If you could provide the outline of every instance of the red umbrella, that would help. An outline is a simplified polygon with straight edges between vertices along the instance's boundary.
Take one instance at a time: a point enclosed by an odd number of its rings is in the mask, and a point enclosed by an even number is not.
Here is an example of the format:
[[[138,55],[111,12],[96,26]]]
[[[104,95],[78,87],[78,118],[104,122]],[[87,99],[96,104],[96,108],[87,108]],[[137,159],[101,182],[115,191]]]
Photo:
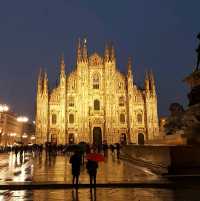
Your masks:
[[[104,159],[104,156],[98,153],[91,153],[86,155],[87,160],[90,160],[99,162],[104,161],[105,157]]]

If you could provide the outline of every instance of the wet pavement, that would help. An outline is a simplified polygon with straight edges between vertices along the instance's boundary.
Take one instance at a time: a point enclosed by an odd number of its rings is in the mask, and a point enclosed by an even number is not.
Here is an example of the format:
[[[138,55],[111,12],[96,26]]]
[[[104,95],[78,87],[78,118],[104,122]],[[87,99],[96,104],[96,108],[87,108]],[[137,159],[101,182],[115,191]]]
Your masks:
[[[197,201],[198,195],[200,188],[190,189],[183,189],[185,190],[177,189],[172,190],[166,189],[153,189],[139,188],[135,189],[131,188],[123,188],[109,189],[99,188],[91,193],[89,189],[79,189],[78,192],[71,190],[23,190],[19,191],[3,190],[0,191],[0,201],[32,201],[30,200],[39,201],[59,201],[78,200],[82,201],[93,200],[105,201],[109,200],[116,201],[120,201],[124,200],[131,201],[148,201],[152,200],[157,201],[187,201],[192,200]],[[72,179],[71,174],[71,167],[69,163],[69,156],[58,155],[48,158],[44,154],[41,156],[34,156],[31,154],[27,154],[20,158],[18,155],[17,159],[14,154],[0,154],[0,182],[3,183],[11,181],[14,182],[58,182],[71,183]],[[106,161],[99,164],[97,179],[97,183],[106,183],[144,181],[158,179],[162,180],[163,179],[145,168],[135,166],[125,161],[117,160],[116,156],[109,155]],[[81,171],[80,182],[81,184],[89,182],[88,174],[84,166]]]

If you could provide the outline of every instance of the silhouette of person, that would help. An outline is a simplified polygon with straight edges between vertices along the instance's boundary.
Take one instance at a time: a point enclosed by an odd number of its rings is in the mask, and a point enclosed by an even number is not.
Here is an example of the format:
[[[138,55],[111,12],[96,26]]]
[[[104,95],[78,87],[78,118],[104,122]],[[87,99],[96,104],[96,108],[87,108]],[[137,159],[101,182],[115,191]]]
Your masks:
[[[90,189],[90,201],[96,201],[96,189],[94,189],[94,194],[91,188]]]
[[[79,177],[80,175],[80,170],[82,159],[81,155],[80,153],[76,151],[70,158],[70,162],[72,166],[72,174],[73,178],[72,182],[74,186],[75,184],[75,179],[76,181],[76,188],[78,188]]]
[[[97,173],[98,163],[97,161],[89,160],[88,159],[86,166],[88,173],[90,177],[90,189],[92,186],[92,184],[94,184],[94,188],[96,188],[96,177]]]
[[[121,144],[117,143],[116,144],[117,157],[118,161],[120,158],[120,145]]]
[[[196,48],[197,56],[197,61],[196,70],[198,70],[200,62],[200,42],[199,45],[197,49]],[[197,36],[197,37],[200,41],[200,32]]]

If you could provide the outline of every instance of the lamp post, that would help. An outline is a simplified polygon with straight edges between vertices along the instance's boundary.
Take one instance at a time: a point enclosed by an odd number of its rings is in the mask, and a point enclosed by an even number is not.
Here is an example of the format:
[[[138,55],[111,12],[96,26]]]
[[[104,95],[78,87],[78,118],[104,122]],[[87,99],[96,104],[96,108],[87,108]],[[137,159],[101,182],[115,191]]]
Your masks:
[[[26,133],[24,131],[24,124],[28,122],[29,121],[28,117],[24,116],[19,116],[17,119],[17,121],[21,123],[21,131],[20,138],[22,143],[22,139],[26,139],[27,137]]]

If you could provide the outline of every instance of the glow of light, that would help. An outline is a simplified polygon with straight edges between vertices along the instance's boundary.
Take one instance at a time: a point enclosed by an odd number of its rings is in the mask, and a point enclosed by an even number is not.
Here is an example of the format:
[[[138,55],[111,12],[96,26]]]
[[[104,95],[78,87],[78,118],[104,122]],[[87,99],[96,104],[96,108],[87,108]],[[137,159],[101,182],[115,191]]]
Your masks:
[[[31,140],[35,140],[35,136],[31,136]]]
[[[18,118],[17,116],[17,121],[20,122],[28,122],[29,121],[28,117],[24,116],[19,116]]]
[[[12,137],[16,136],[16,133],[11,133],[10,136],[14,136]]]
[[[0,112],[7,112],[9,110],[9,106],[5,104],[0,104]]]
[[[22,138],[27,138],[28,137],[25,133],[24,135],[23,133]]]
[[[33,124],[35,124],[35,121],[33,121]]]

